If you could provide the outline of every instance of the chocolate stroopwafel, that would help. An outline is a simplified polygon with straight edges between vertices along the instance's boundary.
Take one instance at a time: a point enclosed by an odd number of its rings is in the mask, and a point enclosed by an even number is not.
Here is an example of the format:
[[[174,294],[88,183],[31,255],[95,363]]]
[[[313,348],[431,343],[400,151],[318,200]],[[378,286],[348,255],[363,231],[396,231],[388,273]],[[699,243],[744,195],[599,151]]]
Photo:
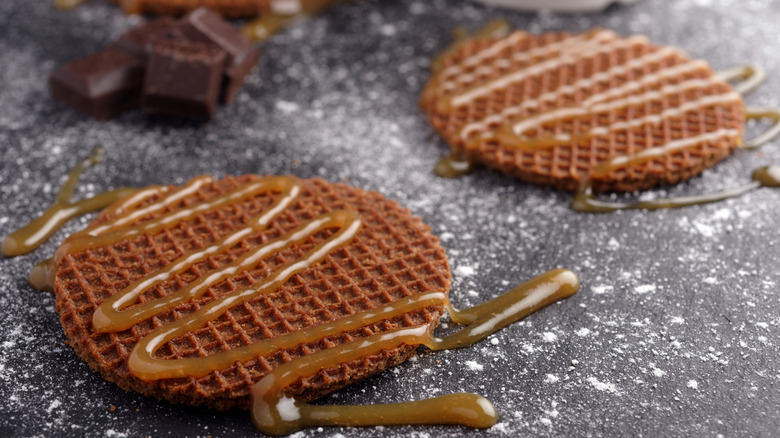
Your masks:
[[[235,363],[200,377],[184,377],[145,381],[133,375],[127,361],[136,343],[151,331],[187,317],[210,302],[262,282],[285,266],[299,260],[333,237],[336,230],[324,227],[300,241],[266,255],[246,270],[209,286],[205,294],[146,318],[127,329],[97,333],[93,325],[93,315],[100,304],[124,288],[157,273],[241,230],[258,217],[274,209],[281,195],[275,192],[259,192],[213,208],[198,207],[225,197],[264,178],[245,176],[215,181],[201,178],[190,194],[171,188],[160,189],[135,204],[107,209],[81,234],[102,232],[99,228],[125,217],[116,232],[140,227],[185,211],[197,213],[156,230],[65,252],[69,240],[58,250],[55,283],[56,305],[65,333],[77,354],[105,378],[126,389],[174,402],[206,405],[217,408],[248,407],[250,387],[274,368],[297,357],[395,328],[438,324],[442,306],[425,307],[391,319]],[[359,217],[362,224],[350,242],[331,250],[321,259],[289,277],[277,290],[234,306],[214,320],[164,344],[154,356],[165,361],[208,356],[301,331],[422,292],[449,289],[451,279],[445,253],[427,226],[405,209],[378,194],[320,180],[296,180],[300,190],[284,208],[277,211],[264,230],[246,235],[226,250],[213,252],[184,271],[143,292],[126,310],[167,297],[324,214],[343,210]],[[346,363],[297,380],[287,391],[304,399],[315,398],[408,359],[415,353],[416,345],[406,345]],[[128,215],[150,206],[162,205],[165,197],[175,200],[134,218]]]
[[[676,48],[653,45],[643,36],[622,37],[610,31],[597,29],[583,34],[546,33],[539,36],[517,31],[506,36],[466,41],[444,59],[422,92],[421,105],[436,130],[458,154],[464,154],[470,161],[492,167],[525,181],[575,191],[584,180],[591,179],[594,191],[629,191],[645,189],[661,184],[673,184],[696,175],[729,155],[741,143],[746,115],[741,97],[703,61],[691,59]]]

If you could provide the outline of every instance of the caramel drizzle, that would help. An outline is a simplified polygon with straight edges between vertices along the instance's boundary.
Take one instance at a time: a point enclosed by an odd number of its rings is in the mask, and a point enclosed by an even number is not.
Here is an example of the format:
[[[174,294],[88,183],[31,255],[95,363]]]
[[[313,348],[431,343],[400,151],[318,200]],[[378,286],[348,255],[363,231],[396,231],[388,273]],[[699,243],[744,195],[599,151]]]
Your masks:
[[[294,229],[251,250],[224,266],[166,296],[131,307],[143,293],[169,280],[210,256],[240,244],[241,240],[264,230],[300,193],[298,180],[287,177],[269,177],[237,188],[216,198],[164,214],[124,230],[117,230],[116,224],[128,225],[172,206],[210,180],[198,177],[180,189],[161,197],[162,189],[141,192],[113,207],[115,222],[85,231],[68,242],[61,255],[112,243],[128,236],[158,232],[165,227],[172,227],[198,212],[239,202],[247,197],[266,192],[280,192],[271,206],[248,223],[211,245],[175,260],[150,277],[131,284],[102,303],[92,316],[95,332],[114,332],[127,329],[142,321],[203,295],[208,288],[254,267],[262,259],[298,244],[327,229],[335,229],[328,239],[310,250],[299,259],[289,261],[266,278],[211,301],[185,317],[154,329],[139,340],[128,357],[128,368],[133,375],[143,380],[204,376],[211,372],[297,346],[311,344],[320,339],[335,338],[352,331],[432,306],[447,306],[454,322],[468,325],[465,329],[444,338],[433,337],[429,324],[381,332],[298,358],[271,371],[252,388],[253,421],[265,434],[286,433],[315,425],[460,424],[473,427],[489,427],[496,422],[497,415],[490,401],[476,394],[453,394],[429,400],[391,405],[359,406],[313,406],[286,396],[285,389],[299,379],[353,360],[404,345],[425,345],[432,350],[459,348],[478,342],[498,330],[551,303],[575,293],[580,284],[575,274],[565,270],[550,271],[482,305],[461,312],[451,307],[445,292],[434,291],[411,296],[361,313],[203,357],[172,359],[155,358],[157,350],[172,340],[207,326],[233,308],[261,295],[273,293],[294,275],[321,261],[332,251],[349,243],[360,229],[362,221],[355,213],[339,210],[311,219]],[[154,203],[133,210],[130,206],[139,206],[151,196],[159,196]]]
[[[535,311],[575,293],[579,287],[579,279],[571,271],[559,269],[543,274],[490,301],[463,311],[453,310],[445,293],[432,292],[402,299],[361,315],[353,315],[347,319],[366,317],[373,321],[391,318],[407,312],[409,308],[422,308],[432,305],[447,305],[455,322],[468,325],[463,329],[445,338],[436,338],[426,326],[394,329],[313,353],[281,365],[262,378],[252,389],[252,418],[257,428],[268,435],[282,435],[313,426],[359,426],[409,424],[457,424],[478,428],[490,427],[498,420],[495,408],[488,400],[475,394],[452,394],[422,401],[380,405],[356,406],[312,405],[284,394],[284,390],[303,376],[308,376],[343,363],[379,353],[383,350],[405,345],[424,345],[435,351],[465,347],[473,344]]]
[[[258,356],[274,342],[259,342],[235,349],[224,351],[205,357],[168,360],[154,358],[154,353],[164,344],[172,339],[203,327],[208,323],[218,318],[231,307],[238,305],[258,296],[274,292],[293,275],[302,271],[325,258],[329,252],[350,242],[361,226],[361,221],[355,213],[344,211],[335,211],[309,221],[282,238],[261,247],[260,252],[265,248],[267,252],[279,251],[304,240],[325,229],[338,227],[338,231],[326,241],[316,246],[303,259],[288,263],[264,280],[246,288],[237,290],[210,302],[188,316],[156,329],[145,336],[135,346],[128,359],[128,367],[136,377],[145,380],[191,376],[198,377],[231,365],[237,361],[242,362]],[[173,308],[173,304],[166,303],[165,309]]]
[[[452,153],[438,161],[433,172],[442,177],[457,177],[473,171],[474,165],[469,159],[468,151],[485,140],[495,140],[508,149],[532,152],[588,140],[620,130],[632,130],[650,125],[656,126],[671,118],[681,117],[688,112],[714,105],[741,101],[741,96],[757,87],[767,76],[762,68],[750,66],[735,67],[705,78],[696,78],[646,91],[645,87],[661,84],[663,80],[708,68],[708,64],[700,60],[688,61],[650,73],[646,73],[636,80],[589,96],[576,106],[562,107],[520,118],[527,111],[557,100],[639,68],[646,69],[681,52],[671,46],[660,49],[576,81],[504,109],[499,113],[469,123],[462,127],[459,134],[462,144],[454,144]],[[758,187],[774,187],[773,166],[754,171],[753,181],[735,189],[705,195],[621,204],[596,201],[593,197],[591,181],[623,167],[647,162],[701,143],[729,138],[745,149],[756,149],[780,134],[780,112],[762,108],[749,110],[748,119],[770,119],[774,124],[753,140],[743,141],[739,130],[721,129],[627,155],[615,157],[592,168],[576,194],[572,207],[578,211],[601,212],[629,208],[649,209],[679,207],[717,201],[733,197]],[[479,97],[545,71],[559,67],[575,59],[592,56],[606,47],[614,47],[620,40],[614,42],[614,32],[597,31],[567,38],[558,42],[509,56],[511,60],[527,62],[541,57],[536,63],[481,83],[455,96],[444,96],[438,100],[436,110],[446,114],[459,105],[468,103]],[[709,87],[738,79],[733,91],[715,95],[706,92],[696,100],[641,117],[592,127],[585,132],[574,134],[565,133],[539,136],[545,125],[552,122],[600,114],[646,104],[664,97],[693,90],[705,90]],[[434,78],[440,91],[456,89],[458,83],[468,83],[480,76],[489,76],[494,70],[511,66],[511,61],[497,56],[504,50],[522,41],[528,35],[520,31],[498,41],[445,70]],[[489,64],[464,75],[464,70],[485,62]],[[589,47],[599,37],[608,41],[601,46]],[[630,41],[647,42],[642,37],[633,37],[626,40]],[[637,91],[644,91],[637,95],[630,95]]]
[[[102,234],[93,235],[88,232],[72,236],[63,243],[55,253],[54,261],[58,264],[64,256],[70,253],[77,253],[88,249],[110,245],[119,241],[146,234],[154,234],[165,228],[173,227],[182,222],[193,219],[199,214],[210,210],[228,206],[248,199],[260,193],[268,191],[268,181],[262,180],[248,183],[234,191],[229,192],[217,197],[210,201],[197,204],[191,208],[186,208],[175,210],[160,216],[157,220],[144,222],[134,226],[117,229],[112,225]],[[199,186],[211,180],[207,177],[198,177],[189,182],[182,190],[191,190],[193,186]],[[153,210],[158,210],[174,203],[178,192],[172,192],[163,202],[164,206],[154,206]]]
[[[674,93],[690,88],[694,88],[704,83],[714,83],[710,81],[697,81],[695,83],[669,87],[665,90],[649,92],[643,95],[618,100],[588,108],[568,107],[562,108],[529,118],[514,125],[506,125],[496,133],[496,137],[507,143],[506,146],[528,152],[550,148],[563,143],[571,143],[584,140],[598,136],[606,136],[610,133],[619,130],[629,130],[648,125],[658,125],[671,118],[679,117],[688,112],[714,105],[740,101],[740,95],[732,92],[719,95],[707,95],[693,101],[684,103],[678,107],[667,109],[658,114],[652,114],[626,121],[618,121],[605,126],[593,127],[587,132],[574,135],[562,134],[544,138],[528,137],[520,133],[527,132],[547,122],[589,114],[589,111],[602,112],[631,105],[641,105],[655,97],[665,94]],[[732,136],[739,138],[740,133],[736,131]]]
[[[539,57],[548,58],[558,54],[563,55],[569,54],[576,49],[580,49],[604,42],[614,40],[617,36],[614,32],[606,30],[597,30],[590,33],[568,37],[560,41],[552,43],[523,52],[513,53],[507,58],[495,58],[486,65],[478,64],[487,58],[493,56],[512,44],[517,44],[528,37],[527,32],[516,32],[486,48],[459,63],[453,65],[442,71],[439,87],[445,90],[455,90],[461,84],[472,82],[484,74],[488,74],[497,69],[508,67],[513,63],[527,63]],[[483,81],[480,85],[488,86],[495,81],[504,81],[507,77],[501,77],[488,81]],[[464,73],[464,70],[478,65],[472,72]]]
[[[173,294],[123,310],[122,309],[133,304],[141,294],[185,272],[198,262],[234,246],[243,239],[266,229],[271,220],[288,206],[300,192],[300,187],[292,177],[271,177],[262,181],[264,190],[282,192],[268,211],[260,215],[247,225],[224,237],[210,246],[180,257],[153,275],[133,283],[104,301],[94,312],[92,322],[96,332],[118,331],[126,329],[152,316],[195,298],[201,297],[210,286],[246,271],[272,252],[291,245],[291,237],[290,233],[243,255],[232,262],[183,287]]]
[[[128,357],[128,368],[133,375],[143,380],[203,376],[231,365],[328,338],[336,338],[348,332],[428,307],[446,305],[454,322],[469,325],[463,330],[444,338],[434,337],[428,325],[385,331],[310,354],[282,365],[265,376],[252,388],[253,422],[266,433],[285,433],[315,425],[459,424],[483,428],[495,424],[497,415],[493,405],[485,398],[475,394],[452,394],[427,400],[389,405],[361,406],[312,406],[289,397],[283,392],[294,381],[353,360],[404,345],[426,345],[432,350],[459,348],[472,344],[539,309],[576,292],[580,282],[573,272],[560,269],[548,272],[486,303],[460,312],[451,307],[445,292],[435,291],[410,296],[374,309],[204,357],[163,360],[154,357],[160,347],[176,338],[207,326],[233,308],[261,295],[272,293],[293,276],[320,262],[331,252],[350,243],[361,227],[361,220],[356,213],[340,210],[327,213],[305,222],[294,229],[247,252],[226,265],[168,295],[145,303],[136,304],[141,294],[171,279],[212,255],[241,244],[241,240],[266,229],[272,219],[285,210],[300,193],[299,181],[289,177],[269,177],[245,184],[207,201],[185,204],[185,199],[213,180],[207,177],[196,177],[178,190],[157,186],[130,193],[105,211],[108,222],[73,235],[62,244],[55,257],[37,264],[30,273],[30,283],[39,288],[52,290],[57,261],[75,252],[112,244],[132,236],[154,234],[192,218],[199,212],[229,206],[261,193],[280,192],[269,207],[240,228],[207,247],[173,261],[149,278],[137,281],[114,294],[97,308],[92,318],[95,333],[121,331],[203,295],[209,287],[246,272],[267,256],[290,248],[327,229],[335,229],[326,240],[318,244],[299,259],[289,261],[263,280],[233,291],[197,308],[193,313],[151,331],[138,341]],[[99,150],[73,170],[61,191],[61,198],[69,198],[83,169],[99,160]]]
[[[592,86],[597,83],[607,81],[614,77],[647,64],[658,62],[678,52],[669,48],[665,48],[630,61],[625,64],[614,66],[603,72],[597,73],[590,77],[580,79],[573,83],[545,93],[534,99],[525,100],[521,104],[505,108],[501,113],[489,116],[482,120],[475,121],[465,125],[460,134],[462,139],[466,140],[475,132],[479,132],[487,129],[491,126],[502,123],[509,118],[521,114],[526,111],[538,107],[542,104],[554,102],[562,96],[571,95],[578,91]],[[611,97],[616,97],[652,84],[659,82],[663,79],[692,72],[707,67],[707,62],[698,60],[689,62],[645,76],[638,80],[593,96],[582,102],[587,105],[607,100]]]
[[[752,181],[741,186],[713,193],[698,195],[621,204],[596,200],[592,188],[592,178],[604,176],[617,169],[654,160],[703,142],[713,142],[725,137],[735,137],[739,140],[739,130],[731,129],[720,129],[715,131],[689,138],[672,141],[663,146],[646,149],[635,154],[616,157],[593,168],[589,176],[580,186],[572,202],[572,209],[579,211],[595,213],[610,212],[627,209],[643,209],[652,210],[666,208],[675,208],[716,202],[739,196],[751,190],[762,187],[770,187],[774,188],[780,186],[780,167],[774,165],[757,169],[752,173]],[[775,125],[760,136],[765,142],[780,134],[780,113],[773,111]],[[748,118],[764,118],[764,113],[749,113]]]
[[[102,161],[104,156],[104,148],[96,147],[88,158],[79,164],[70,172],[55,201],[42,215],[23,227],[7,236],[2,243],[2,254],[7,257],[27,254],[41,245],[63,225],[74,217],[101,209],[136,191],[132,188],[123,188],[117,189],[77,201],[71,201],[81,174],[88,168]]]
[[[446,178],[457,178],[472,173],[476,168],[475,163],[466,156],[466,154],[460,151],[455,150],[449,155],[444,157],[438,161],[434,168],[434,173],[438,176]]]
[[[484,96],[518,82],[564,65],[571,65],[582,59],[624,48],[629,48],[633,46],[646,43],[647,39],[641,36],[635,36],[624,39],[614,40],[601,44],[607,37],[614,38],[612,33],[597,32],[594,38],[565,45],[559,52],[559,56],[539,62],[491,80],[480,83],[469,88],[463,92],[453,96],[442,96],[436,103],[436,110],[444,114],[448,114],[457,108],[468,104],[478,98]]]

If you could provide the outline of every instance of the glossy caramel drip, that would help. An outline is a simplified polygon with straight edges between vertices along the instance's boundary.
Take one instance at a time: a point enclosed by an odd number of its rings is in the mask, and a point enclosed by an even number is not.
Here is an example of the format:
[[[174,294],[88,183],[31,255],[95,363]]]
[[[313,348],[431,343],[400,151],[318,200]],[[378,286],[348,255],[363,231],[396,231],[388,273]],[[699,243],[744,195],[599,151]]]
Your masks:
[[[690,196],[646,201],[641,201],[625,204],[602,201],[595,199],[590,184],[586,184],[576,193],[571,205],[572,209],[582,212],[595,213],[600,213],[613,212],[618,210],[633,209],[639,209],[652,210],[670,208],[677,208],[716,202],[736,197],[756,188],[761,187],[761,183],[754,181],[739,187],[714,193]]]
[[[75,202],[71,201],[74,192],[79,179],[84,170],[102,161],[104,152],[102,148],[96,147],[90,157],[83,161],[72,170],[60,191],[53,205],[46,210],[42,215],[20,229],[12,233],[3,240],[2,247],[2,253],[6,256],[15,256],[27,254],[42,244],[64,224],[71,219],[83,214],[101,209],[133,193],[137,189],[127,188],[122,188],[103,193]]]
[[[756,169],[752,175],[752,181],[738,187],[714,193],[665,199],[637,202],[624,204],[601,201],[594,198],[590,184],[584,184],[577,193],[572,203],[572,208],[578,211],[594,213],[612,212],[617,210],[630,209],[643,209],[652,210],[666,208],[674,208],[711,203],[733,198],[760,187],[766,187],[775,188],[780,187],[780,166],[773,165]]]
[[[752,175],[752,181],[741,186],[713,193],[622,204],[597,200],[593,195],[591,177],[602,177],[619,168],[644,163],[700,142],[713,141],[719,138],[732,137],[739,133],[734,130],[723,129],[698,136],[671,142],[664,146],[651,148],[630,156],[620,156],[596,166],[591,172],[589,178],[582,183],[573,200],[571,205],[574,210],[593,213],[610,212],[627,209],[642,209],[651,210],[667,208],[676,208],[717,202],[736,197],[754,189],[762,187],[778,187],[779,167],[775,165],[761,168],[754,171]],[[755,138],[745,141],[742,148],[750,150],[760,147],[780,134],[780,114],[777,110],[762,108],[747,108],[747,119],[770,119],[773,125]]]
[[[438,161],[434,168],[434,172],[437,176],[447,178],[456,178],[473,172],[477,166],[464,154],[454,151],[449,155],[444,157]]]
[[[290,10],[283,10],[278,8],[274,8],[274,1],[270,2],[270,11],[261,13],[258,18],[245,25],[242,29],[244,36],[251,41],[264,41],[291,23],[299,19],[319,13],[328,7],[343,0],[300,0],[297,8]]]
[[[469,325],[446,338],[434,337],[428,326],[394,329],[313,353],[281,365],[262,378],[252,389],[252,417],[255,424],[264,434],[281,435],[314,426],[361,426],[407,424],[457,424],[479,428],[491,427],[497,420],[497,414],[492,404],[485,398],[475,394],[453,394],[422,401],[381,405],[355,406],[311,405],[284,394],[284,389],[302,377],[315,375],[318,371],[404,345],[425,345],[434,351],[465,347],[481,340],[510,324],[543,307],[573,294],[579,289],[579,279],[571,271],[560,269],[543,274],[490,301],[462,311],[453,310],[444,293],[433,292],[398,300],[370,313],[371,321],[375,321],[377,311],[388,317],[405,313],[410,305],[422,308],[432,303],[445,304],[450,308],[453,321]]]
[[[764,187],[770,187],[775,188],[780,187],[780,166],[776,165],[770,165],[772,166],[763,167],[758,169],[754,171],[752,175],[752,179],[759,184]]]

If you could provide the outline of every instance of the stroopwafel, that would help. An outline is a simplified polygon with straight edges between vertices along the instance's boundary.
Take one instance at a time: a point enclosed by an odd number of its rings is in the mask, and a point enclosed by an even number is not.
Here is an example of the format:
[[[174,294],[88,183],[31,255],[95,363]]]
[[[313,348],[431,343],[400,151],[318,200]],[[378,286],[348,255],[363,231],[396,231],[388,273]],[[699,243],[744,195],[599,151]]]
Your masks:
[[[673,184],[696,175],[728,156],[741,143],[746,115],[741,96],[704,61],[691,59],[676,48],[653,45],[643,36],[622,37],[609,30],[597,29],[583,34],[553,33],[534,35],[520,31],[500,37],[480,38],[465,42],[445,56],[422,93],[421,105],[436,130],[451,146],[454,152],[473,162],[494,168],[525,181],[573,191],[589,179],[595,192],[642,190],[661,184]]]
[[[437,326],[443,305],[429,306],[320,337],[316,328],[404,298],[431,291],[447,293],[451,279],[445,253],[427,226],[405,209],[378,194],[320,180],[301,180],[291,177],[246,176],[219,180],[199,176],[183,187],[149,187],[106,209],[87,229],[68,238],[54,256],[56,305],[64,331],[76,353],[98,372],[124,389],[175,402],[224,408],[248,406],[251,386],[283,363],[377,333],[407,327]],[[418,345],[403,345],[323,369],[315,375],[300,378],[284,392],[302,399],[313,399],[412,357]],[[153,348],[148,346],[177,324],[188,321],[188,329]],[[262,344],[263,353],[246,353],[246,349]],[[213,314],[193,323],[208,308]],[[213,310],[219,304],[224,311]]]

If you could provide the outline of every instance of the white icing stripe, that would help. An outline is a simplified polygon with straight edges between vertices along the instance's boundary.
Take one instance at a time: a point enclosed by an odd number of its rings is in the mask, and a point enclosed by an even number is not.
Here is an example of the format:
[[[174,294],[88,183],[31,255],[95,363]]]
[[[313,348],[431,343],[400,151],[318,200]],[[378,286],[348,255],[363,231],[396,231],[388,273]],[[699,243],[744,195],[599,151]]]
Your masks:
[[[659,113],[628,121],[622,121],[601,127],[595,127],[589,130],[587,134],[593,136],[603,136],[617,130],[627,130],[647,124],[657,125],[667,119],[679,116],[689,111],[715,104],[734,102],[739,101],[742,97],[737,93],[731,92],[722,95],[706,96],[694,101],[686,103],[676,108],[671,108]],[[571,135],[565,134],[554,136],[556,140],[565,142],[571,140]]]
[[[621,40],[617,40],[606,44],[593,47],[593,41],[591,40],[569,45],[562,51],[559,56],[498,78],[452,98],[451,105],[455,107],[462,106],[475,99],[523,80],[530,76],[537,75],[564,65],[573,64],[579,60],[603,53],[608,53],[618,49],[630,47],[647,41],[645,37],[637,36]]]
[[[671,55],[679,53],[676,49],[669,47],[665,48],[632,60],[624,64],[616,66],[587,78],[581,79],[573,83],[548,92],[541,95],[536,99],[525,101],[519,105],[505,108],[501,113],[490,116],[480,121],[473,122],[465,126],[461,131],[461,137],[464,141],[475,131],[485,130],[492,124],[499,123],[507,118],[518,114],[527,109],[537,107],[542,103],[553,101],[562,95],[572,94],[581,89],[590,87],[596,83],[607,80],[615,76],[650,63],[658,62]],[[594,95],[585,101],[598,102],[609,98],[662,80],[666,78],[681,75],[709,65],[704,61],[692,61],[648,75],[636,81],[628,83],[623,86]]]
[[[585,43],[599,43],[615,39],[617,36],[613,31],[601,30],[592,34],[582,34],[568,37],[562,40],[522,52],[514,53],[508,58],[498,58],[491,64],[480,67],[484,71],[490,71],[497,67],[511,65],[512,62],[526,62],[535,58],[566,50],[570,45]],[[510,44],[501,44],[498,48],[490,47],[464,60],[461,64],[450,66],[444,71],[441,86],[446,89],[456,88],[457,84],[470,81],[479,75],[474,73],[462,74],[463,68],[479,64],[485,59],[496,54]],[[508,43],[510,39],[504,39],[498,43]],[[513,44],[521,40],[516,38],[511,42]],[[452,78],[456,74],[462,75]]]
[[[526,119],[514,125],[512,129],[515,134],[519,135],[544,123],[566,117],[582,115],[595,114],[625,107],[641,105],[651,101],[660,99],[664,96],[698,88],[704,88],[718,83],[720,80],[714,76],[706,79],[696,79],[662,87],[660,89],[650,91],[634,96],[630,96],[620,99],[610,101],[588,106],[584,101],[582,106],[561,108]]]
[[[582,102],[583,105],[591,105],[598,102],[607,101],[612,98],[619,97],[640,89],[648,85],[659,83],[661,80],[673,77],[677,77],[689,72],[695,71],[695,70],[709,67],[707,62],[702,60],[695,60],[670,68],[669,68],[650,74],[644,76],[638,80],[627,83],[620,87],[616,87],[599,94],[594,95]],[[720,78],[712,77],[711,79],[712,83],[721,82]],[[668,47],[664,49],[671,49],[672,52],[679,53],[675,48]],[[636,67],[642,66],[638,64]]]
[[[443,78],[447,78],[461,72],[464,67],[471,67],[479,64],[485,59],[495,56],[501,51],[519,42],[528,37],[528,33],[523,31],[517,31],[499,40],[492,45],[480,51],[465,59],[458,64],[447,67],[442,73]]]
[[[716,104],[740,101],[742,97],[737,93],[731,92],[722,95],[706,96],[698,100],[686,103],[676,108],[671,108],[664,111],[657,115],[651,115],[629,121],[623,121],[615,123],[603,129],[608,129],[606,132],[623,129],[630,129],[647,123],[651,123],[656,125],[660,123],[665,119],[676,117],[681,115],[689,111]],[[598,128],[594,128],[590,131],[592,135],[599,135],[605,133]]]
[[[599,165],[596,171],[600,173],[605,173],[613,169],[624,166],[629,165],[634,162],[657,157],[661,157],[697,144],[716,140],[728,136],[732,137],[740,135],[740,131],[735,129],[728,129],[722,128],[720,129],[693,137],[676,140],[666,143],[665,145],[646,149],[635,154],[616,157],[609,161]]]
[[[507,68],[514,62],[518,63],[527,62],[539,57],[548,58],[552,55],[558,53],[562,55],[571,52],[575,47],[596,46],[602,43],[615,40],[617,36],[614,32],[608,31],[600,31],[593,34],[572,36],[558,42],[539,47],[523,52],[513,54],[507,59],[501,58],[494,60],[492,65],[490,64],[479,68],[488,73],[494,69],[498,68],[502,65]],[[461,75],[442,82],[440,86],[445,89],[456,89],[461,84],[475,80],[479,76],[476,71],[472,73],[461,74]]]

